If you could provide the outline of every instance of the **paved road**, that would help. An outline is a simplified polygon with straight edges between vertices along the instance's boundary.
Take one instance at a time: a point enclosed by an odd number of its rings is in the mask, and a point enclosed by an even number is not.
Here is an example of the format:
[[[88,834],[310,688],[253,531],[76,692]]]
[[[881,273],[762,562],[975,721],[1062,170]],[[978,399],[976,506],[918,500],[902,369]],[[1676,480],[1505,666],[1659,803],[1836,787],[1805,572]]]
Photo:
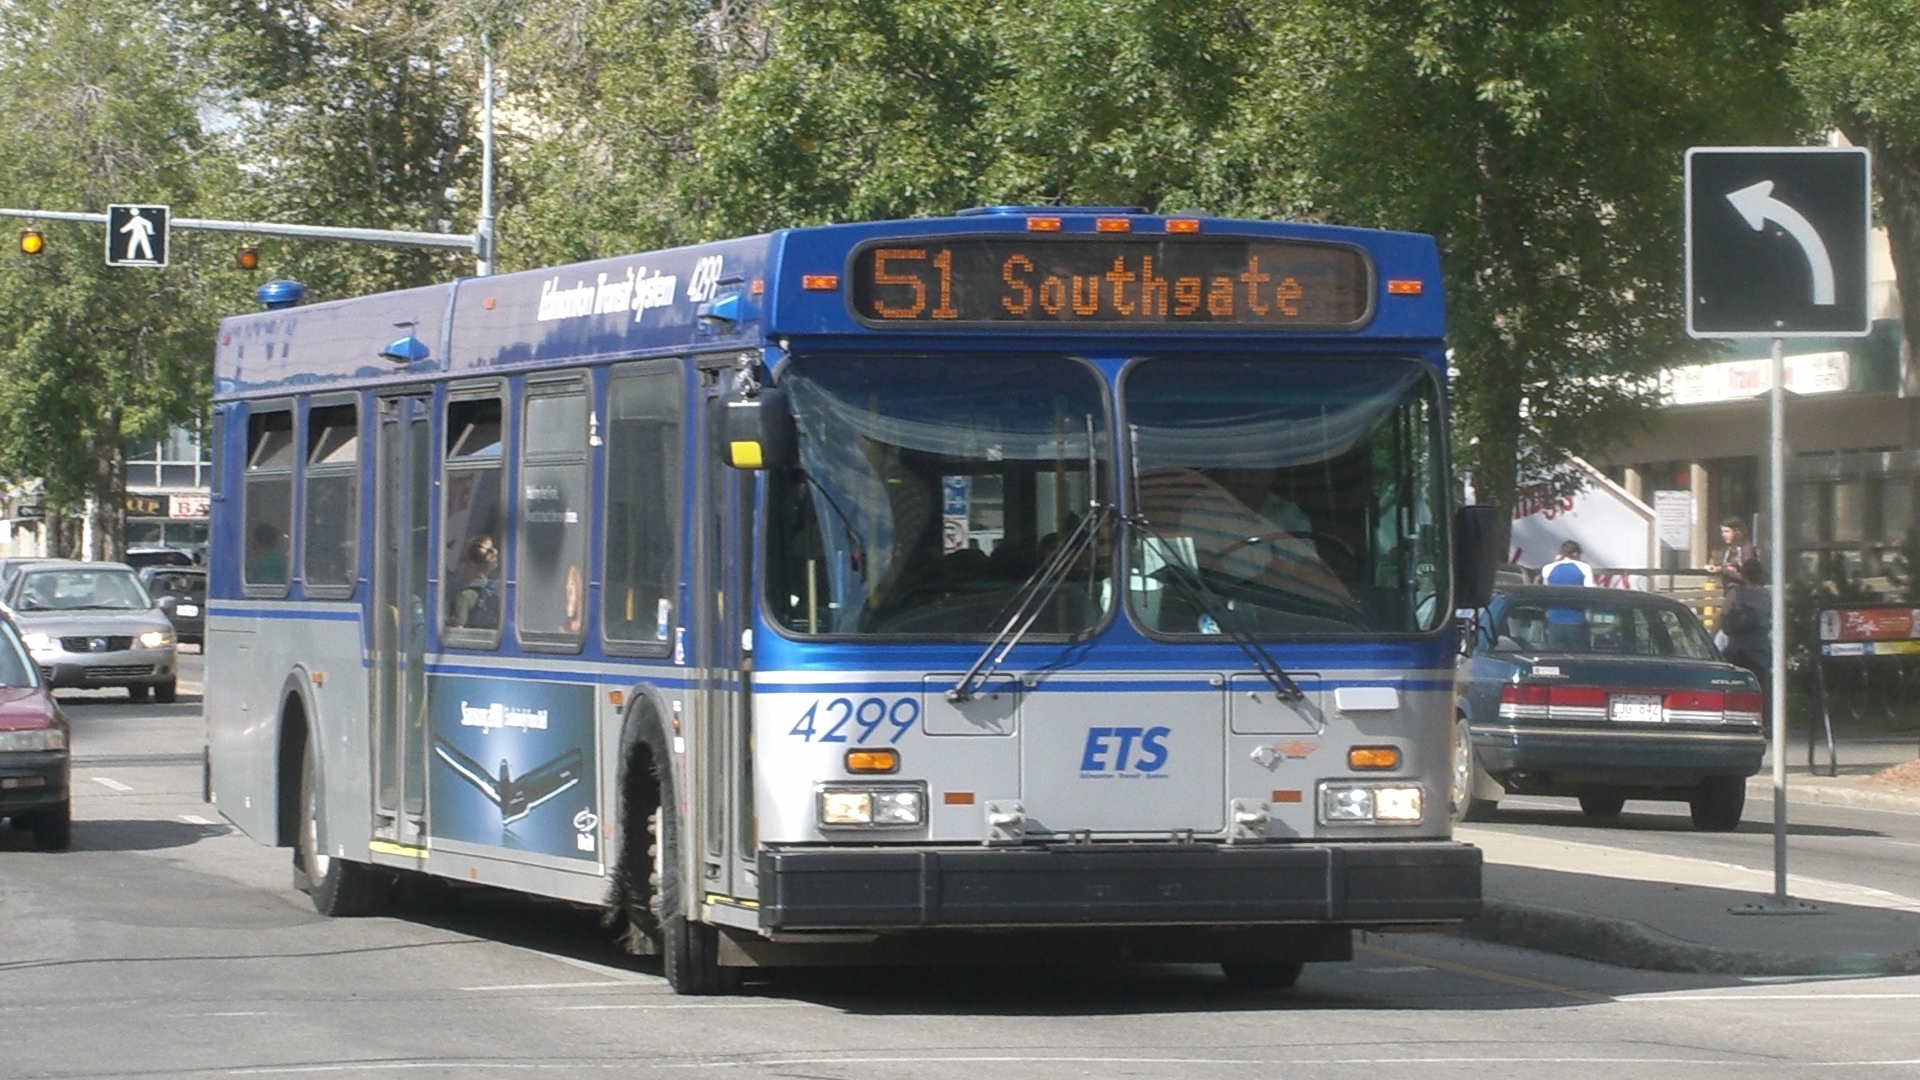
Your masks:
[[[199,799],[197,698],[172,706],[132,706],[105,694],[63,696],[76,725],[76,849],[64,854],[33,853],[20,834],[0,834],[0,1074],[8,1078],[297,1076],[544,1077],[579,1075],[886,1078],[1091,1077],[1267,1078],[1286,1073],[1365,1078],[1534,1074],[1557,1077],[1835,1076],[1837,1068],[1920,1076],[1920,1040],[1909,1017],[1920,1000],[1920,979],[1776,982],[1629,971],[1441,935],[1371,936],[1351,964],[1313,965],[1294,992],[1236,994],[1209,967],[865,972],[788,976],[729,1000],[676,999],[652,970],[610,950],[591,913],[492,893],[472,893],[452,907],[393,918],[325,921],[290,887],[286,855],[224,829]],[[1697,838],[1635,819],[1630,830],[1585,830],[1594,842],[1685,843]],[[1496,828],[1536,828],[1517,816]]]

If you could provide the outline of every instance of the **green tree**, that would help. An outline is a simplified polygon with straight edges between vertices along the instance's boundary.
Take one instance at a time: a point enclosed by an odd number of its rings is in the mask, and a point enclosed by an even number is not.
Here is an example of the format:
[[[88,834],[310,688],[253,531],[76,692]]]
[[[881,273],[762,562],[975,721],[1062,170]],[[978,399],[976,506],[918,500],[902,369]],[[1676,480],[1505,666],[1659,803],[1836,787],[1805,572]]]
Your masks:
[[[474,124],[479,97],[481,53],[470,11],[445,0],[199,0],[189,8],[191,21],[202,32],[197,44],[222,87],[223,139],[240,168],[219,216],[242,219],[429,232],[471,233],[478,210],[480,148]],[[310,298],[333,298],[442,281],[473,269],[471,255],[443,250],[325,242],[263,241],[263,266],[308,285]]]
[[[1238,105],[1242,120],[1215,161],[1211,201],[1247,213],[1301,216],[1434,233],[1440,241],[1455,364],[1456,458],[1472,474],[1481,499],[1509,506],[1520,483],[1569,484],[1565,455],[1599,452],[1643,422],[1655,400],[1654,372],[1695,351],[1683,336],[1680,165],[1689,144],[1789,142],[1803,127],[1780,67],[1786,44],[1774,17],[1738,0],[1578,0],[1550,5],[1493,0],[1435,0],[1405,4],[1327,0],[1272,9],[1261,28],[1268,45]]]
[[[1792,78],[1821,116],[1856,145],[1867,147],[1872,154],[1874,183],[1899,288],[1902,325],[1908,328],[1920,327],[1920,0],[1830,0],[1812,4],[1786,21],[1797,45],[1787,63]],[[1917,361],[1910,331],[1902,338],[1902,357],[1910,371]]]
[[[41,480],[49,516],[66,551],[78,551],[72,517],[91,497],[95,507],[93,556],[116,555],[122,532],[123,447],[131,440],[156,437],[171,423],[194,424],[205,410],[214,321],[210,310],[232,294],[232,280],[206,270],[192,242],[176,234],[170,268],[159,271],[105,268],[101,226],[45,223],[48,249],[39,256],[0,259],[0,476],[13,484]],[[0,186],[7,206],[100,212],[111,202],[161,202],[187,214],[210,183],[218,185],[223,163],[208,151],[197,118],[198,99],[172,25],[144,5],[115,0],[80,5],[48,0],[23,0],[0,7],[0,137],[17,151],[0,161]]]

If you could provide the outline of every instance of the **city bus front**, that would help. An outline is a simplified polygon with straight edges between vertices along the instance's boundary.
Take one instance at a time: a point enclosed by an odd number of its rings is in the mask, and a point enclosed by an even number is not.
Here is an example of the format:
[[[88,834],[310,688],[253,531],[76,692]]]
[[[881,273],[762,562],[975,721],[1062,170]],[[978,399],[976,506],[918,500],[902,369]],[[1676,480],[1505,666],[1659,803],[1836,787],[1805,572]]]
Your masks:
[[[1128,957],[1290,963],[1346,956],[1351,926],[1438,925],[1473,915],[1479,904],[1479,852],[1450,841],[1454,574],[1437,335],[1368,338],[1378,300],[1371,290],[1309,320],[1320,333],[1255,322],[1184,339],[1178,327],[1055,318],[1018,336],[863,320],[866,334],[787,340],[756,403],[792,427],[765,438],[759,531],[759,603],[751,680],[758,929],[773,943],[853,931],[979,947],[981,933],[1094,944]],[[1064,301],[1153,309],[1154,296],[1070,273],[1075,259],[1130,274],[1155,264],[1135,245],[996,249],[1000,310],[1059,281]],[[871,245],[854,253],[850,303],[856,317],[939,302],[962,314],[988,302],[936,264],[937,248],[895,246],[876,289]],[[1158,242],[1173,311],[1186,278],[1232,278],[1236,300],[1289,300],[1284,283],[1263,295],[1238,279],[1284,245],[1217,244],[1208,251]],[[1320,287],[1302,271],[1290,299],[1311,315]],[[1374,290],[1378,277],[1361,251],[1355,287]],[[1022,259],[1060,272],[1021,277]]]

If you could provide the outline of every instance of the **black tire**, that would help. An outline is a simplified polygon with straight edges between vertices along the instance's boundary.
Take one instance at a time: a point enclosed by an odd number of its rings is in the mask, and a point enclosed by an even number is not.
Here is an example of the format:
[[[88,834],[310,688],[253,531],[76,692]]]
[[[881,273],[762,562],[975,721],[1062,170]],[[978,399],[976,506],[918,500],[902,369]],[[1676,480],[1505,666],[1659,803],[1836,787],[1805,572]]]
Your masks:
[[[1693,821],[1698,831],[1727,832],[1735,830],[1741,821],[1746,794],[1745,777],[1716,776],[1707,778],[1689,801]]]
[[[1450,816],[1455,823],[1485,821],[1491,819],[1497,807],[1497,800],[1477,798],[1474,793],[1487,787],[1492,783],[1482,770],[1473,751],[1469,724],[1464,716],[1456,719],[1452,757],[1453,767],[1450,788]]]
[[[1605,791],[1581,793],[1578,798],[1582,813],[1590,817],[1610,820],[1620,817],[1626,797],[1617,793]]]
[[[170,679],[165,683],[154,685],[152,689],[154,701],[160,704],[170,704],[175,702],[177,697],[177,680]]]
[[[660,801],[647,816],[653,871],[648,877],[653,887],[649,905],[657,925],[665,979],[676,994],[692,996],[724,995],[739,992],[743,970],[718,964],[718,929],[711,925],[690,921],[683,912],[680,865],[681,833],[676,801],[672,798],[670,777],[656,777]]]
[[[30,820],[30,828],[33,835],[35,848],[44,851],[66,851],[71,845],[71,807],[69,799],[56,806],[36,811]]]
[[[145,684],[134,684],[126,687],[129,700],[134,703],[143,703],[148,700],[149,692],[149,686]]]
[[[1288,989],[1294,987],[1303,971],[1304,964],[1299,962],[1285,963],[1247,963],[1222,961],[1221,968],[1229,984],[1237,989],[1248,990],[1273,990]]]
[[[297,883],[308,893],[318,913],[331,917],[347,917],[376,914],[386,907],[393,890],[393,881],[390,876],[369,865],[327,855],[320,850],[318,841],[320,805],[318,766],[310,746],[303,755],[300,794],[301,819],[294,854]]]

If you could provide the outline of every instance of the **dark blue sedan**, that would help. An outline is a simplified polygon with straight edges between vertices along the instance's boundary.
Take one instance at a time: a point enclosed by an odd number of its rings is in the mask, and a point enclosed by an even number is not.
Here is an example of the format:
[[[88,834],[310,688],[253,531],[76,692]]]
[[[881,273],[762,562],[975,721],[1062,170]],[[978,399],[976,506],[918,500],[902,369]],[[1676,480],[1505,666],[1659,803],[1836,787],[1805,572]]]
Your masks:
[[[1750,673],[1722,660],[1696,615],[1684,605],[1662,596],[1612,589],[1509,585],[1495,594],[1471,652],[1459,662],[1452,808],[1456,820],[1484,820],[1505,793],[1576,797],[1585,815],[1605,819],[1618,816],[1627,798],[1687,801],[1697,829],[1731,831],[1741,820],[1747,778],[1759,771],[1765,750],[1759,685]]]

